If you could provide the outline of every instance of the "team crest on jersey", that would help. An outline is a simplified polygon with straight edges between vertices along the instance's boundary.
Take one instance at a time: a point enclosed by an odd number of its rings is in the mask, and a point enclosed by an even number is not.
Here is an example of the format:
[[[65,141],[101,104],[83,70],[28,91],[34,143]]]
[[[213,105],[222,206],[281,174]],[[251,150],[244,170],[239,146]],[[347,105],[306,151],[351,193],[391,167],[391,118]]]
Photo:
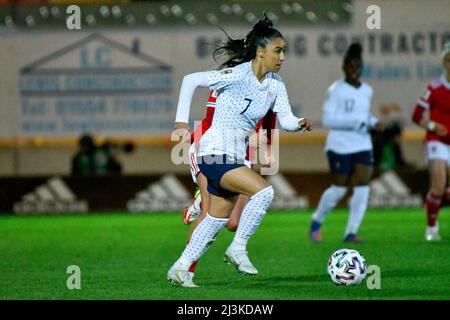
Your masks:
[[[426,89],[423,94],[422,97],[424,100],[428,100],[431,94],[431,92],[427,89]]]

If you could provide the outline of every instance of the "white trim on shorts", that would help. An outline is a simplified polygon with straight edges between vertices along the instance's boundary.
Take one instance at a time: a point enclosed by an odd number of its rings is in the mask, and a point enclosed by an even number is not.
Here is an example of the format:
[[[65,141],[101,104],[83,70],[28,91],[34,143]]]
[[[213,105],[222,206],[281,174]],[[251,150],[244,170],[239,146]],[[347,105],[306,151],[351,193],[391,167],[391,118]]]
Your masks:
[[[189,166],[192,179],[195,184],[199,184],[197,182],[197,176],[200,171],[200,170],[197,163],[196,156],[196,152],[195,143],[192,143],[190,149],[189,147],[189,152],[190,166]]]
[[[443,160],[447,162],[447,166],[450,166],[450,145],[448,145],[440,141],[433,140],[431,141],[427,141],[426,143],[425,154],[426,160],[430,160],[435,159]]]
[[[200,172],[200,170],[197,163],[197,158],[195,144],[194,142],[189,149],[189,152],[190,166],[189,166],[192,179],[194,183],[198,185],[197,178],[197,176]],[[253,162],[249,160],[245,160],[244,163],[247,167],[251,169]]]

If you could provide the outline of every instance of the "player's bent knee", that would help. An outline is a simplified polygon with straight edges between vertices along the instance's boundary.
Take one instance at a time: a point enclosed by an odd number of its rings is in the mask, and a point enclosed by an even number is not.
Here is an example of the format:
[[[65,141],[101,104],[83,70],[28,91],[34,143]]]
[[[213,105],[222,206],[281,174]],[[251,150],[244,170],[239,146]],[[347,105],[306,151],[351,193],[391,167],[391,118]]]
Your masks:
[[[272,186],[268,185],[268,186],[262,189],[258,192],[250,197],[253,199],[257,197],[259,198],[263,198],[271,203],[273,201],[274,197],[274,191]]]

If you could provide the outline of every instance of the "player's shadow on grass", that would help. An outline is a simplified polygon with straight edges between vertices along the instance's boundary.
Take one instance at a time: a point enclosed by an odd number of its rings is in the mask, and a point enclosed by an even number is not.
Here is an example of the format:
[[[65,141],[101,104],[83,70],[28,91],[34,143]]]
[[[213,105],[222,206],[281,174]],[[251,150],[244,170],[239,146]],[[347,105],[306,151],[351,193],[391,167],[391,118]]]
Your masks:
[[[319,274],[314,274],[312,275],[307,275],[285,276],[275,276],[267,278],[265,277],[261,277],[260,281],[257,282],[265,286],[268,282],[269,283],[273,284],[274,283],[278,284],[282,286],[287,285],[291,285],[297,283],[301,284],[304,283],[310,283],[325,282],[329,281],[329,277],[327,275]]]
[[[254,276],[250,276],[242,275],[243,278],[249,280],[246,284],[246,286],[253,287],[266,287],[268,286],[273,287],[275,286],[280,287],[300,285],[307,283],[327,282],[329,279],[327,275],[318,274],[316,275],[308,275],[286,276],[281,276],[265,277],[260,275]],[[218,281],[216,282],[212,281],[208,284],[215,285],[228,285],[232,282],[235,282],[237,284],[242,282],[242,279],[230,280],[224,281]]]

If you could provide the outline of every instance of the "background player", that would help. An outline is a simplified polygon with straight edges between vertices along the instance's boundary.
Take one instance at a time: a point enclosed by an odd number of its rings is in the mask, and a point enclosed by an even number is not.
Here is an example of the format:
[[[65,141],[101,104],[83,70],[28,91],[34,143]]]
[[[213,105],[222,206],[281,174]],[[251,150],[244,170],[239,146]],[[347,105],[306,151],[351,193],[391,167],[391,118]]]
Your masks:
[[[370,127],[381,129],[381,125],[376,118],[371,115],[370,108],[373,91],[370,85],[360,80],[363,66],[362,54],[362,46],[358,43],[352,43],[346,52],[343,63],[344,79],[337,80],[329,87],[326,100],[324,105],[323,124],[329,131],[326,142],[325,150],[327,155],[333,183],[322,195],[318,206],[312,216],[312,221],[310,229],[310,239],[314,242],[319,242],[321,238],[320,229],[327,213],[331,211],[346,194],[348,186],[353,187],[353,194],[350,201],[350,213],[343,241],[361,243],[362,239],[358,237],[357,233],[367,208],[369,196],[369,183],[373,169],[372,141],[369,132]]]
[[[450,188],[445,189],[448,174],[450,174],[450,42],[445,44],[442,53],[442,61],[444,69],[444,73],[441,77],[430,82],[424,93],[419,99],[412,118],[415,123],[427,130],[425,138],[426,150],[431,185],[425,201],[425,207],[427,215],[427,225],[425,235],[426,241],[436,241],[441,239],[437,218],[444,196],[447,201],[450,197]],[[428,111],[428,118],[424,116],[426,111]]]

